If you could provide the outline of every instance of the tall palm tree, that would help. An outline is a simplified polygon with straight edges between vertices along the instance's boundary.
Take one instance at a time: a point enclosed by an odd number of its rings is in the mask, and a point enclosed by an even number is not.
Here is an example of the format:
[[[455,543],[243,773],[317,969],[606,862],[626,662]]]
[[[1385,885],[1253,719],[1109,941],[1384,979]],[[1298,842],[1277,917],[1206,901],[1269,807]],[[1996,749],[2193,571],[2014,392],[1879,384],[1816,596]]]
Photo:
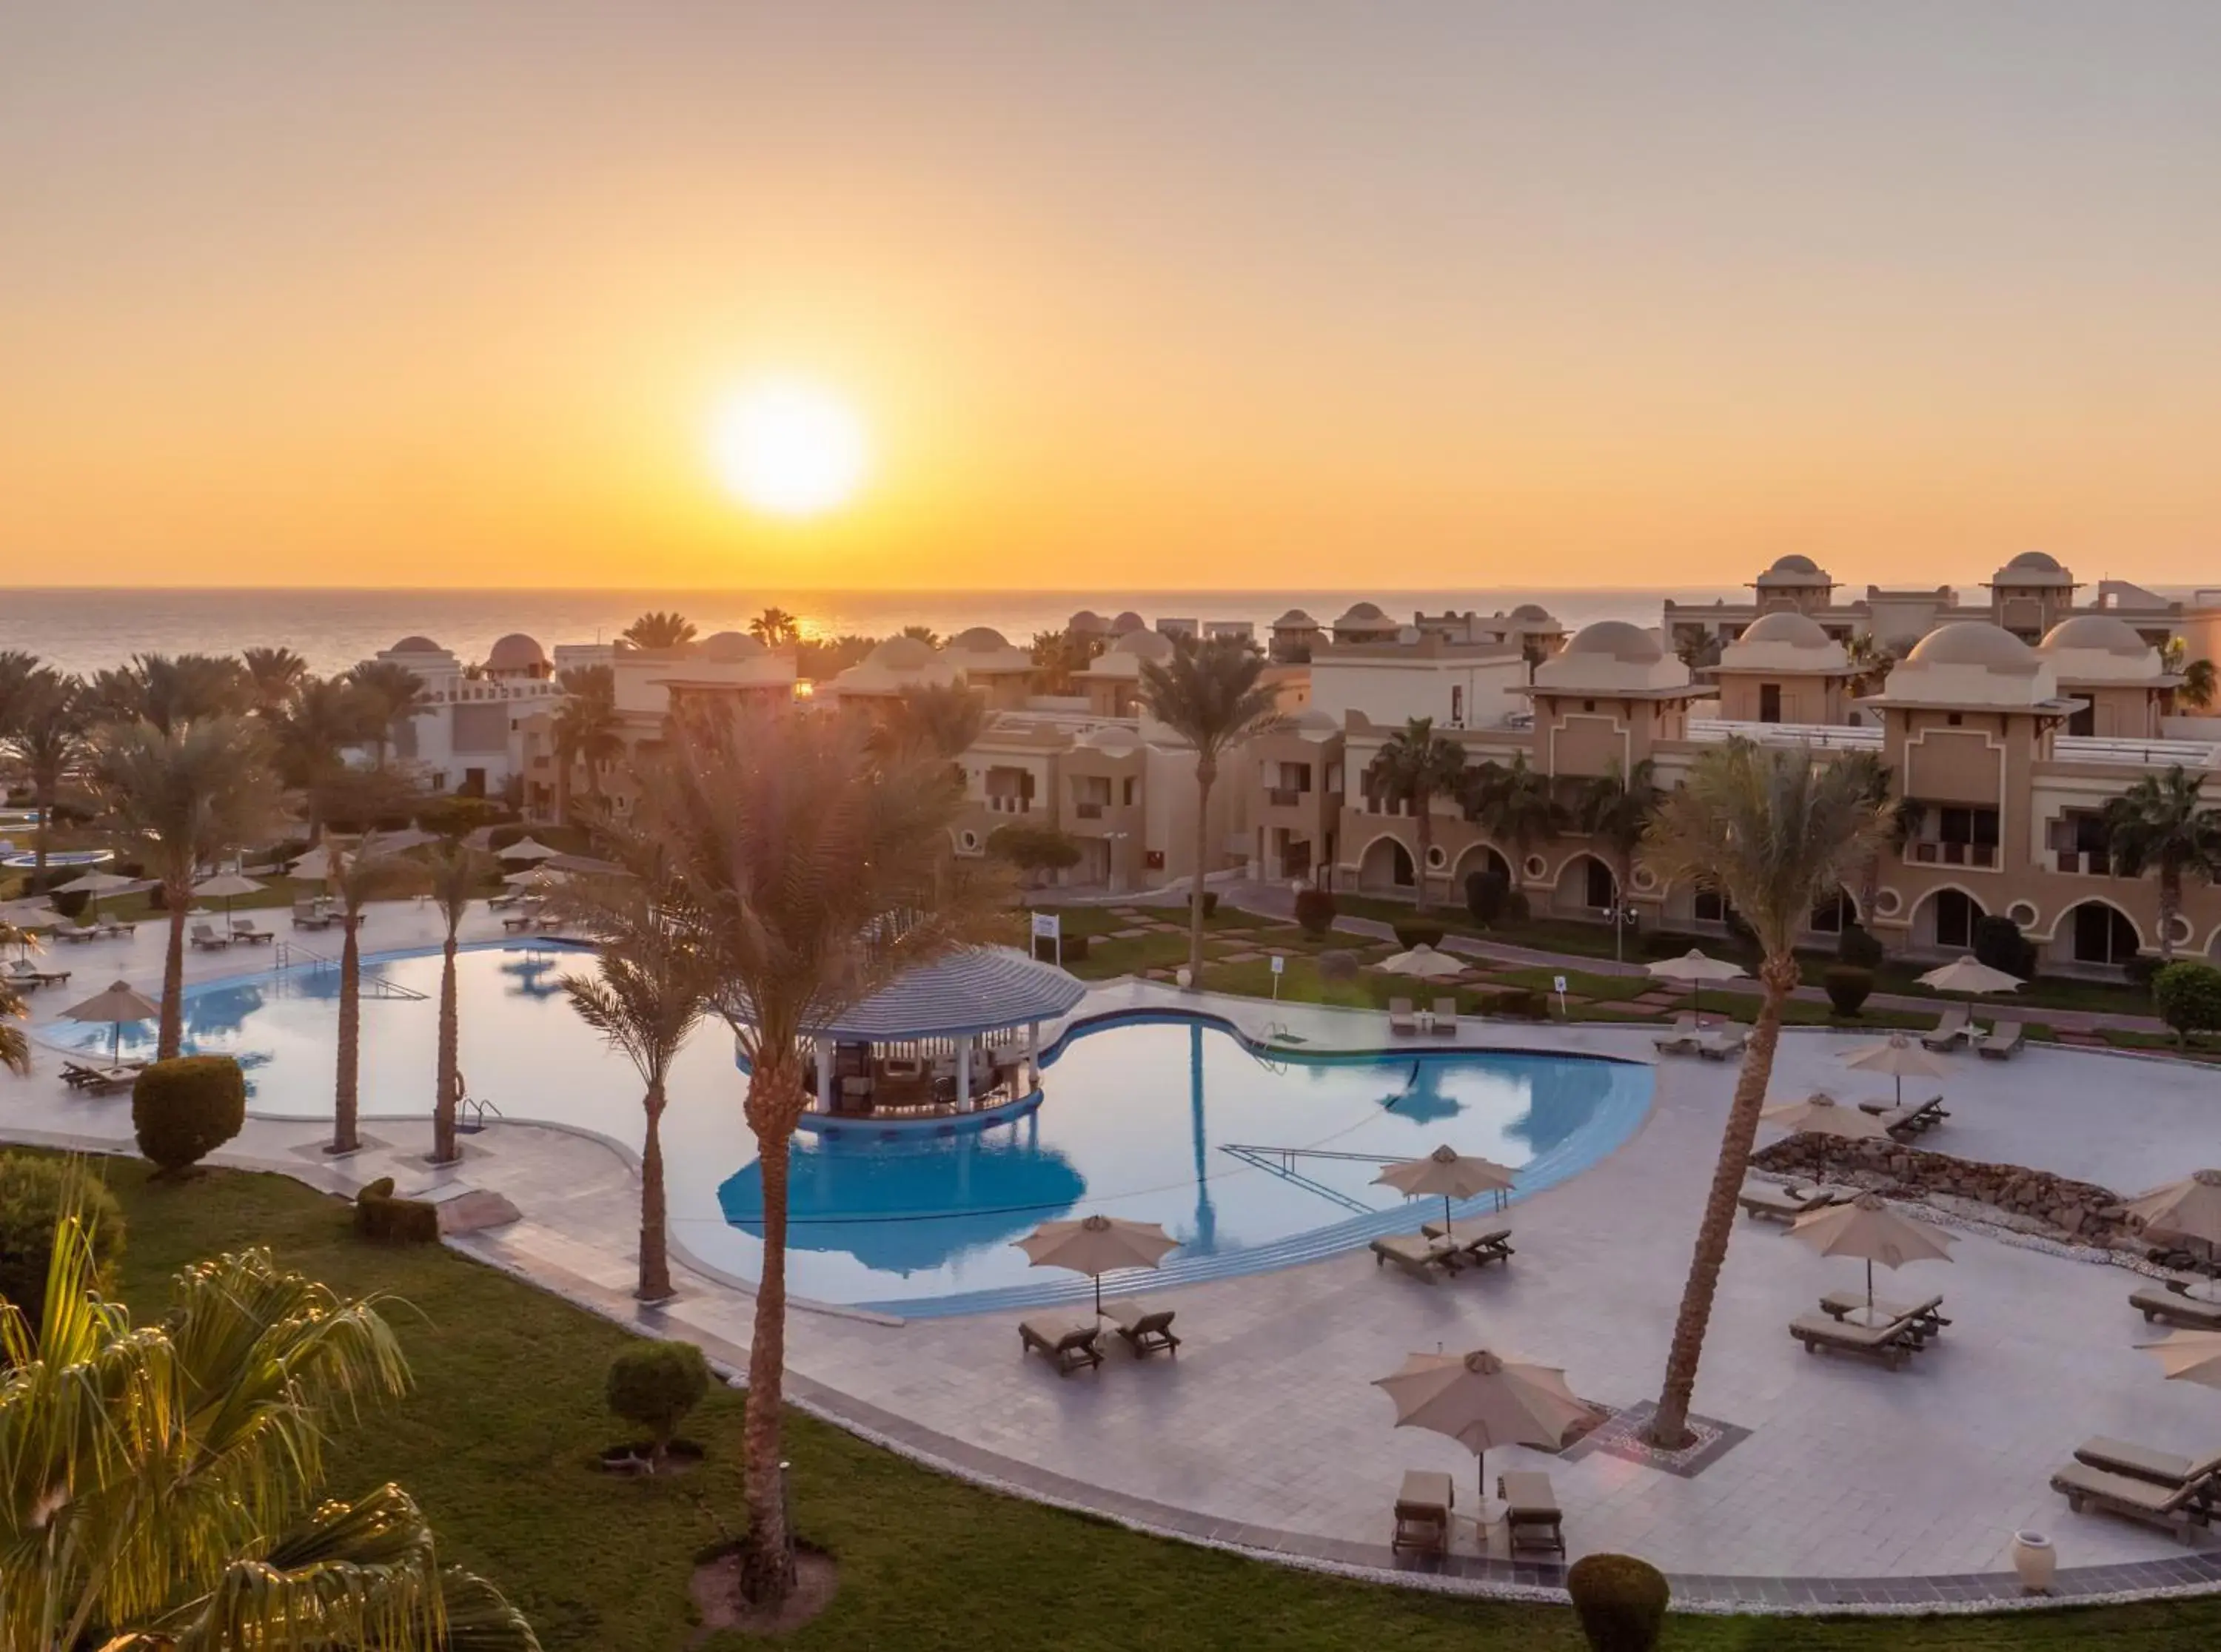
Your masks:
[[[327,883],[339,899],[343,937],[340,966],[334,1136],[328,1151],[338,1155],[360,1150],[359,1096],[360,1038],[360,927],[367,903],[422,886],[423,864],[386,850],[372,831],[364,834],[353,851],[344,851],[328,839],[323,846],[328,868]]]
[[[1895,664],[1895,656],[1887,646],[1869,633],[1855,635],[1844,645],[1847,659],[1854,671],[1848,685],[1853,694],[1868,694],[1880,686]]]
[[[636,1299],[654,1303],[674,1295],[669,1266],[665,1175],[660,1133],[669,1070],[719,986],[710,959],[673,920],[666,874],[635,846],[635,876],[586,881],[566,891],[562,905],[602,938],[593,975],[566,974],[559,981],[579,1018],[632,1062],[643,1084],[646,1126],[641,1163],[641,1199]]]
[[[370,660],[356,664],[346,675],[362,699],[364,735],[372,742],[375,767],[383,769],[400,729],[431,703],[425,683],[416,674],[393,660]]]
[[[198,867],[231,848],[258,840],[276,825],[279,801],[266,733],[258,722],[241,716],[221,715],[181,722],[166,732],[147,720],[107,726],[97,734],[95,772],[124,831],[142,839],[162,887],[169,919],[157,1057],[165,1060],[178,1054],[182,1034],[182,982],[186,920]]]
[[[1371,767],[1370,778],[1377,793],[1386,800],[1405,803],[1412,813],[1417,848],[1415,878],[1417,910],[1423,913],[1429,909],[1427,881],[1433,843],[1432,801],[1438,795],[1455,795],[1461,784],[1467,768],[1464,749],[1458,743],[1436,732],[1431,717],[1414,717],[1388,738]]]
[[[660,651],[676,650],[694,640],[698,632],[694,623],[676,612],[652,611],[643,614],[620,634],[622,639],[643,651]]]
[[[91,714],[96,721],[120,723],[144,720],[166,733],[185,723],[243,713],[250,705],[245,675],[238,662],[229,658],[192,653],[173,656],[154,653],[136,655],[127,666],[99,670],[88,686]]]
[[[1467,789],[1467,807],[1494,842],[1511,851],[1511,886],[1516,891],[1526,876],[1525,862],[1535,848],[1563,829],[1567,812],[1557,797],[1549,777],[1529,767],[1523,753],[1516,753],[1510,765],[1486,761],[1473,770]]]
[[[470,901],[492,866],[491,859],[457,840],[440,845],[427,859],[425,875],[429,894],[443,922],[443,964],[440,993],[433,1158],[435,1163],[448,1163],[460,1157],[457,1133],[459,1107],[462,1094],[459,1048],[460,1038],[457,963],[459,929]]]
[[[1683,785],[1667,795],[1655,811],[1642,860],[1667,884],[1681,881],[1718,890],[1750,928],[1762,953],[1761,1005],[1737,1081],[1676,1325],[1651,1438],[1668,1449],[1686,1444],[1689,1413],[1703,1343],[1775,1053],[1785,1005],[1800,977],[1792,947],[1820,897],[1840,886],[1884,829],[1879,813],[1853,770],[1817,764],[1809,750],[1767,748],[1736,740],[1700,755]]]
[[[2218,684],[2215,662],[2206,658],[2187,662],[2181,669],[2182,680],[2176,690],[2176,698],[2180,703],[2193,710],[2204,712],[2212,710],[2221,690],[2221,684]]]
[[[771,648],[798,640],[800,634],[800,625],[797,617],[777,607],[768,607],[748,623],[748,633]]]
[[[26,1018],[27,1008],[14,985],[0,978],[0,1065],[19,1075],[27,1075],[30,1069],[30,1050],[26,1032],[16,1023]],[[21,931],[0,923],[0,947],[22,944],[26,938]]]
[[[321,837],[326,789],[345,770],[342,751],[386,727],[383,702],[346,677],[318,678],[303,678],[270,717],[280,776],[287,786],[303,792],[309,836]]]
[[[1042,690],[1051,695],[1067,695],[1072,693],[1073,675],[1085,669],[1089,663],[1104,651],[1102,639],[1065,630],[1036,632],[1029,645],[1033,662],[1041,673]]]
[[[53,814],[62,780],[70,770],[82,764],[88,754],[87,722],[80,680],[43,668],[29,676],[16,697],[11,728],[0,733],[0,745],[19,762],[29,781],[37,816],[34,835],[34,872],[45,872]]]
[[[560,823],[570,824],[570,776],[574,764],[584,764],[588,800],[599,798],[599,768],[624,752],[613,670],[604,664],[566,669],[557,679],[566,695],[552,720],[552,737],[557,764],[557,812]]]
[[[1200,979],[1203,958],[1204,878],[1211,863],[1209,801],[1223,755],[1234,746],[1277,728],[1281,722],[1275,689],[1261,682],[1266,658],[1235,638],[1214,639],[1201,642],[1183,637],[1168,661],[1141,663],[1142,698],[1151,716],[1188,742],[1196,751],[1197,795],[1194,873],[1192,880],[1189,969],[1191,980]]]
[[[1859,918],[1862,926],[1870,927],[1878,895],[1884,850],[1896,839],[1911,814],[1912,805],[1893,795],[1893,771],[1876,751],[1854,751],[1836,758],[1836,766],[1849,774],[1863,798],[1873,807],[1884,829],[1871,835],[1856,868]]]
[[[904,689],[896,704],[887,728],[893,738],[909,740],[948,762],[954,763],[978,741],[985,726],[988,713],[984,699],[963,683],[916,685]]]
[[[438,1561],[435,1537],[416,1502],[390,1484],[350,1503],[323,1499],[325,1449],[339,1431],[408,1389],[408,1364],[375,1300],[347,1300],[250,1250],[199,1263],[176,1275],[170,1313],[135,1327],[125,1306],[103,1299],[85,1225],[71,1213],[61,1218],[40,1325],[0,1306],[0,1644],[28,1652],[70,1652],[70,1649],[375,1649],[386,1652],[468,1647],[535,1652],[533,1630],[490,1583]]]
[[[1581,789],[1571,813],[1574,825],[1603,855],[1614,879],[1615,907],[1613,920],[1616,961],[1623,956],[1626,904],[1631,887],[1635,858],[1661,795],[1654,778],[1655,764],[1645,758],[1624,773],[1616,762],[1605,774],[1591,778]]]
[[[782,1403],[790,1139],[813,1088],[805,1078],[806,1052],[820,1030],[903,973],[986,933],[1006,920],[1004,888],[968,864],[945,868],[940,849],[961,808],[961,795],[941,760],[882,748],[862,718],[840,714],[750,713],[731,720],[677,720],[666,750],[642,765],[638,831],[668,867],[663,913],[718,980],[716,1009],[730,1023],[749,1071],[744,1115],[757,1144],[763,1197],[762,1257],[750,1348],[744,1480],[750,1532],[742,1585],[752,1600],[781,1599],[792,1583],[792,1551],[779,1468]]]
[[[247,678],[256,710],[272,716],[284,706],[309,676],[306,659],[291,649],[282,646],[251,646],[242,650],[239,658]]]
[[[2116,876],[2140,877],[2148,870],[2157,871],[2159,927],[2162,957],[2172,960],[2185,875],[2194,873],[2212,882],[2221,873],[2221,810],[2204,803],[2200,780],[2176,764],[2162,775],[2143,776],[2105,807],[2104,818],[2112,870]]]
[[[5,738],[17,727],[21,714],[20,699],[31,678],[41,672],[52,670],[41,664],[37,656],[25,650],[0,650],[0,738]]]

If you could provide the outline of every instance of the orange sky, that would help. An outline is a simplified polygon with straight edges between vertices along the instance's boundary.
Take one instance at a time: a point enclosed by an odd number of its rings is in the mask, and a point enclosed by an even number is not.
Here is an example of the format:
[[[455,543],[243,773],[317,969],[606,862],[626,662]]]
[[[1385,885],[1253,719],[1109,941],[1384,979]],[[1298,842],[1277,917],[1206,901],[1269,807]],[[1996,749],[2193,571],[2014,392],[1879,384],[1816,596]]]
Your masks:
[[[1849,581],[1978,579],[2018,549],[2049,548],[2081,573],[2184,583],[2221,576],[2221,9],[2206,4],[1482,4],[1142,7],[395,4],[372,8],[22,6],[0,22],[0,583],[401,585],[1469,587],[1732,583],[1783,550],[1805,550]],[[766,372],[807,374],[848,395],[873,428],[877,473],[854,508],[798,526],[754,517],[721,490],[703,451],[710,409],[735,386]]]

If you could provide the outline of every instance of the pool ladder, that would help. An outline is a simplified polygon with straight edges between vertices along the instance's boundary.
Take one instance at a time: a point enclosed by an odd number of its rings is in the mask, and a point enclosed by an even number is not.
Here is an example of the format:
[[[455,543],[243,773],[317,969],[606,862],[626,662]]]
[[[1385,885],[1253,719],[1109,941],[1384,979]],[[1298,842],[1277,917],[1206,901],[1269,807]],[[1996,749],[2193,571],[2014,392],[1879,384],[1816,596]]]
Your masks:
[[[340,961],[282,938],[273,944],[272,969],[282,975],[298,963],[312,975],[328,970],[337,973]],[[366,974],[360,976],[360,996],[385,1000],[427,1001],[430,994],[399,984],[379,974]]]

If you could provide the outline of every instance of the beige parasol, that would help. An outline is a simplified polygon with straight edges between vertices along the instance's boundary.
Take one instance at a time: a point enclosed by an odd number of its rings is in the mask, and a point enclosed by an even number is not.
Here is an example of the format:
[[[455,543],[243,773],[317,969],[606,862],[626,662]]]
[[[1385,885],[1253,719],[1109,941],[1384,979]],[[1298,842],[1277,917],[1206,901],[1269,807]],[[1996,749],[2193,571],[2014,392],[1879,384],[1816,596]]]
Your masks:
[[[1400,1370],[1373,1383],[1388,1393],[1397,1408],[1395,1425],[1423,1428],[1453,1437],[1474,1452],[1483,1499],[1486,1503],[1485,1453],[1488,1449],[1520,1443],[1557,1449],[1572,1427],[1593,1413],[1567,1386],[1562,1369],[1511,1362],[1484,1349],[1460,1355],[1411,1353]]]
[[[1854,1070],[1889,1074],[1896,1079],[1896,1104],[1903,1105],[1902,1079],[1906,1075],[1946,1077],[1952,1070],[1936,1057],[1900,1032],[1879,1043],[1861,1047],[1844,1058],[1846,1066]]]
[[[159,1018],[160,1007],[120,979],[98,994],[60,1012],[61,1018],[85,1023],[111,1025],[113,1031],[111,1064],[120,1067],[120,1040],[122,1025]]]
[[[1438,1194],[1443,1198],[1445,1233],[1449,1230],[1452,1200],[1473,1197],[1483,1192],[1506,1192],[1515,1185],[1512,1169],[1480,1157],[1462,1156],[1448,1144],[1442,1144],[1423,1157],[1386,1165],[1374,1179],[1374,1184],[1388,1186],[1409,1196]]]
[[[1805,1100],[1767,1107],[1761,1114],[1761,1120],[1785,1129],[1852,1141],[1886,1138],[1889,1131],[1880,1119],[1842,1103],[1825,1093],[1817,1092]]]
[[[497,852],[497,858],[506,861],[533,862],[542,861],[559,855],[561,851],[548,847],[529,836]]]
[[[1878,1261],[1893,1269],[1912,1262],[1926,1260],[1951,1261],[1948,1248],[1954,1237],[1930,1225],[1897,1213],[1875,1193],[1862,1193],[1847,1203],[1831,1205],[1799,1216],[1792,1225],[1790,1234],[1826,1256],[1849,1256],[1866,1261],[1868,1311],[1873,1309],[1873,1264]]]
[[[1385,973],[1428,979],[1442,979],[1464,973],[1467,965],[1457,957],[1437,951],[1431,946],[1423,944],[1405,951],[1395,954],[1381,961],[1376,967]]]
[[[2151,1352],[2160,1360],[2167,1380],[2183,1380],[2221,1389],[2221,1332],[2198,1331],[2178,1331],[2155,1343],[2136,1344],[2141,1351]]]
[[[1180,1244],[1157,1224],[1135,1222],[1092,1213],[1080,1219],[1042,1223],[1032,1234],[1015,1244],[1026,1253],[1032,1265],[1059,1267],[1090,1275],[1094,1281],[1096,1313],[1102,1312],[1101,1275],[1128,1269],[1155,1269],[1166,1254]]]
[[[236,897],[260,893],[267,887],[259,881],[239,873],[228,871],[216,874],[195,884],[191,892],[198,898],[219,898],[223,901],[227,923],[231,917],[231,901]]]
[[[1746,976],[1744,969],[1729,961],[1712,957],[1694,947],[1686,953],[1649,963],[1647,972],[1655,978],[1689,982],[1692,990],[1691,1010],[1701,1022],[1699,999],[1701,985],[1706,982],[1721,982]]]
[[[2140,1230],[2164,1239],[2196,1242],[2204,1247],[2209,1264],[2221,1255],[2221,1170],[2208,1169],[2194,1171],[2190,1176],[2146,1193],[2124,1204],[2124,1212]]]
[[[1984,994],[2014,990],[2025,984],[2022,979],[1987,965],[1967,954],[1918,977],[1919,983],[1939,991]]]

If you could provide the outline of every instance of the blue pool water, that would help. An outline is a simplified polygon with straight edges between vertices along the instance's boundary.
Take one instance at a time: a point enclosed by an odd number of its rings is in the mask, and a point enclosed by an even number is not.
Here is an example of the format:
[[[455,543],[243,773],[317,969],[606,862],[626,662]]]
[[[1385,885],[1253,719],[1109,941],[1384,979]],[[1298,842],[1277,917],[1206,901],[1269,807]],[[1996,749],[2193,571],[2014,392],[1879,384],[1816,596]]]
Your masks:
[[[48,867],[88,867],[105,864],[114,859],[114,851],[105,849],[75,851],[50,851],[47,857]],[[36,850],[22,850],[0,856],[0,867],[12,870],[34,868],[37,863]],[[35,822],[26,821],[27,826]]]
[[[1161,1223],[1183,1242],[1165,1269],[1174,1280],[1278,1266],[1414,1226],[1428,1211],[1371,1183],[1381,1159],[1417,1156],[1443,1142],[1519,1169],[1522,1194],[1581,1169],[1630,1135],[1649,1104],[1649,1070],[1634,1063],[1522,1053],[1261,1057],[1229,1032],[1200,1021],[1158,1019],[1085,1026],[1049,1053],[1039,1109],[1011,1122],[958,1131],[857,1130],[797,1137],[792,1148],[790,1287],[799,1297],[917,1314],[1036,1302],[1085,1293],[1085,1281],[1029,1266],[1011,1243],[1041,1221],[1092,1212]],[[641,1132],[637,1076],[573,1016],[556,984],[564,969],[586,967],[585,953],[545,944],[466,950],[459,967],[463,1064],[471,1094],[491,1100],[507,1115],[586,1128],[637,1150]],[[695,1037],[675,1069],[664,1126],[673,1238],[703,1262],[748,1278],[757,1271],[760,1187],[729,1034],[713,1025]],[[336,976],[300,969],[191,988],[185,1013],[192,1050],[236,1054],[249,1070],[253,1111],[290,1118],[329,1116],[333,1083]],[[435,1075],[439,957],[435,953],[371,959],[363,1013],[362,1107],[374,1135],[396,1144],[424,1129]],[[153,1027],[126,1028],[125,1051],[150,1052]],[[75,1036],[104,1049],[109,1030],[88,1027]]]

